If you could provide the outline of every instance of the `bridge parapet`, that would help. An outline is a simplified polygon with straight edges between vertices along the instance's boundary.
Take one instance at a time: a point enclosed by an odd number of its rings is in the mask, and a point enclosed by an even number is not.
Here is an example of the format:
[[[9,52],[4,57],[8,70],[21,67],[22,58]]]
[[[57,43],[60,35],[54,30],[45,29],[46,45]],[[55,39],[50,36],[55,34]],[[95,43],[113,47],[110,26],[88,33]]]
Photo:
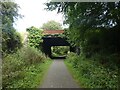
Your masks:
[[[64,32],[64,30],[45,30],[44,29],[43,34],[47,35],[52,34],[63,34]]]

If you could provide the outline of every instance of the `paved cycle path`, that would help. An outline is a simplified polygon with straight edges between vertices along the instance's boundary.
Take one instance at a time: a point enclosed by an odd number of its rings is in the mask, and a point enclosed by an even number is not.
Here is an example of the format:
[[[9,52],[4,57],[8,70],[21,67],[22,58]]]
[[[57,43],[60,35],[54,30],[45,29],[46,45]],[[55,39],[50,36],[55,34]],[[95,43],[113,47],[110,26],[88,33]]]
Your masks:
[[[54,60],[49,69],[46,75],[45,74],[44,80],[40,88],[79,88],[79,87],[76,82],[75,82],[67,69],[67,68],[64,63],[64,61],[59,59],[60,60]]]

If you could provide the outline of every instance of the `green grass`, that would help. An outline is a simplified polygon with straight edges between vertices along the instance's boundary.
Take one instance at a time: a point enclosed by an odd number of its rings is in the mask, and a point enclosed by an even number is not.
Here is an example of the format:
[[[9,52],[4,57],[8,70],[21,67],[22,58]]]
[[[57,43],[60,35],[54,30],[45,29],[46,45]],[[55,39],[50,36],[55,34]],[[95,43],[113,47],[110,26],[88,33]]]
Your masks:
[[[71,65],[68,61],[64,60],[64,62],[71,74],[74,79],[78,84],[80,88],[83,88],[86,87],[81,84],[81,77],[77,74],[80,72],[76,71],[77,70],[73,68],[72,63]],[[84,80],[83,79],[83,81],[84,81]]]
[[[11,86],[8,88],[39,88],[43,80],[43,76],[44,76],[48,68],[52,62],[52,60],[50,60],[46,61],[46,62],[34,65],[30,65],[32,66],[26,68],[23,72],[24,72],[25,76],[24,78],[19,80],[15,80]]]
[[[79,56],[75,54],[71,53],[70,53],[65,61],[65,63],[72,75],[75,80],[77,81],[81,88],[98,88],[111,89],[109,88],[117,89],[119,85],[118,83],[119,73],[118,75],[118,70],[117,65],[115,68],[115,65],[109,65],[109,67],[107,67],[102,64],[101,64],[97,61],[91,60],[90,58],[88,59],[82,56]]]
[[[52,60],[50,58],[46,57],[45,56],[42,52],[37,50],[37,49],[30,47],[24,47],[22,48],[15,53],[7,55],[8,56],[3,57],[2,72],[2,87],[3,89],[10,88],[35,88],[39,87],[39,86],[41,83],[44,75],[48,68],[52,62]]]

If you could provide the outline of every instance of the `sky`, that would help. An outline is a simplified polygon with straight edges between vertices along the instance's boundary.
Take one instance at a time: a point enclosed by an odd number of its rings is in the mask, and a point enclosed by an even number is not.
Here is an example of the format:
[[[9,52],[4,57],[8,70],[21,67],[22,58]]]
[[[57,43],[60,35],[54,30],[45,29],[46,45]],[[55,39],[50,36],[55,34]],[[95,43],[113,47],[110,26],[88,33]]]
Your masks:
[[[43,24],[44,23],[48,22],[46,21],[54,20],[62,24],[63,23],[63,19],[64,19],[62,14],[57,14],[57,11],[48,11],[44,10],[45,7],[47,7],[43,4],[49,0],[15,0],[15,1],[20,7],[20,8],[18,12],[19,13],[24,16],[22,19],[20,18],[17,20],[16,21],[14,25],[14,26],[17,30],[17,31],[21,32],[25,32],[26,28],[28,28],[32,26],[34,26],[38,28],[40,28]]]

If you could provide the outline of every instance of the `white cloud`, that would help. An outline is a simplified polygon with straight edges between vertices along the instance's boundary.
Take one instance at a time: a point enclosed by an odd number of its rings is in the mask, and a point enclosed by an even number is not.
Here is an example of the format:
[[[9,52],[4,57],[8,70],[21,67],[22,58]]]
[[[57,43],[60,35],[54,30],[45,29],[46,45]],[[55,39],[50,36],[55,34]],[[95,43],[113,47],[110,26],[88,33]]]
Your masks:
[[[38,28],[42,26],[42,24],[50,20],[54,20],[61,23],[62,25],[63,19],[62,14],[57,14],[57,11],[47,11],[43,9],[46,7],[44,4],[47,0],[15,0],[15,1],[21,8],[20,10],[19,8],[19,13],[25,16],[21,19],[19,19],[16,21],[16,25],[14,25],[15,27],[19,32],[24,31],[29,27],[32,26],[38,27]]]

